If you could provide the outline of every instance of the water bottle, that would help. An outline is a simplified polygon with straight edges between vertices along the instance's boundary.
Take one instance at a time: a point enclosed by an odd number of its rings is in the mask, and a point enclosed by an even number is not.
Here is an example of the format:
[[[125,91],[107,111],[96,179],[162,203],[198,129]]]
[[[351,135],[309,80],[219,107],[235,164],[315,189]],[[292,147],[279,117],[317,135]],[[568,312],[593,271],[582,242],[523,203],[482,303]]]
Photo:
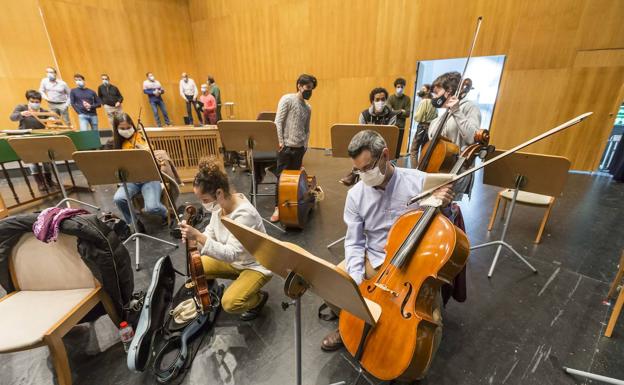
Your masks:
[[[125,352],[128,352],[130,345],[131,342],[134,336],[134,331],[131,325],[130,325],[125,321],[124,321],[120,323],[120,332],[119,330],[120,337],[124,347]]]

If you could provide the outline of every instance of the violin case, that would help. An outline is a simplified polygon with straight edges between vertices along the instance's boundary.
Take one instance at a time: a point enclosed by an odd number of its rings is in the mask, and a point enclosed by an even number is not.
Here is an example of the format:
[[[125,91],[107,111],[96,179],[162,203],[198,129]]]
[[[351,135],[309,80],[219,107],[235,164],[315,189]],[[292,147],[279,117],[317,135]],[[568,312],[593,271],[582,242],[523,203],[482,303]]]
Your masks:
[[[174,297],[176,272],[168,255],[158,260],[153,270],[151,282],[145,296],[144,302],[136,329],[128,351],[127,360],[127,367],[134,372],[144,372],[150,365],[158,383],[167,383],[176,378],[182,372],[189,368],[195,355],[189,353],[198,350],[204,338],[197,339],[198,336],[204,336],[212,326],[221,306],[214,306],[212,311],[201,314],[184,325],[174,325],[170,312],[176,305],[193,296],[193,290],[187,288],[183,284]],[[214,285],[211,295],[220,299],[223,291],[223,285]]]

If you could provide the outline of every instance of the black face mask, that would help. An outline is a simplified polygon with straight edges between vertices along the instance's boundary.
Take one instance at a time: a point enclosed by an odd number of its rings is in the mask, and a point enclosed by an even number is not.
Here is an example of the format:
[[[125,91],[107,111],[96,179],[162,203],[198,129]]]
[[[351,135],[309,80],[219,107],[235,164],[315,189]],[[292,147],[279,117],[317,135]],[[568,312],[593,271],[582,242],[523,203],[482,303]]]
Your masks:
[[[421,90],[422,91],[418,91],[417,96],[420,96],[418,97],[422,98],[427,94],[426,92]]]
[[[302,94],[303,99],[308,100],[309,100],[312,95],[312,90],[304,90],[303,89]]]
[[[438,97],[434,97],[431,99],[432,105],[436,108],[442,108],[447,99],[447,98],[443,93],[442,95]]]

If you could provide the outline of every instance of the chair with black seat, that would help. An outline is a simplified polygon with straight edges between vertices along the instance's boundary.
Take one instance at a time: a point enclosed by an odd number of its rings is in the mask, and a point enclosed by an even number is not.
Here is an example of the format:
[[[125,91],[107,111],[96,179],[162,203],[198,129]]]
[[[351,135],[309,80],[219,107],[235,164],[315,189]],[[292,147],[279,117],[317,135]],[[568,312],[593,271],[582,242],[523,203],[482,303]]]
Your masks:
[[[274,185],[274,191],[277,191],[277,176],[274,182],[263,182],[266,175],[266,170],[273,172],[276,170],[277,164],[277,152],[255,151],[253,153],[254,168],[255,174],[253,179],[256,185],[256,191],[258,191],[258,186],[263,185]],[[256,120],[263,120],[274,121],[276,113],[264,111],[259,113]],[[272,194],[256,194],[259,195],[274,195]]]

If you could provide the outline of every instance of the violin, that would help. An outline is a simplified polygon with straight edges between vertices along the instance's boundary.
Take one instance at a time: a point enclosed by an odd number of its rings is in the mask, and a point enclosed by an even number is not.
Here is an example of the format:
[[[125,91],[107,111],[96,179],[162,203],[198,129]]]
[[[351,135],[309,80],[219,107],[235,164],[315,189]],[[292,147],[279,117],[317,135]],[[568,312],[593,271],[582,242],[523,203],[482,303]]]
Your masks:
[[[199,312],[203,312],[211,309],[210,294],[206,278],[205,278],[200,254],[195,241],[186,241],[187,274],[188,280],[185,285],[189,290],[193,288]],[[137,121],[137,125],[140,129],[147,143],[149,152],[151,153],[154,164],[158,170],[160,180],[171,208],[175,207],[174,201],[165,181],[160,165],[144,126],[141,121],[141,108]],[[194,206],[186,206],[184,213],[185,219],[193,226],[197,224],[198,220],[197,211]],[[176,215],[175,217],[178,227],[182,224],[180,220]]]
[[[211,302],[209,286],[204,272],[200,253],[198,249],[196,241],[187,239],[186,244],[187,273],[188,279],[185,285],[186,289],[192,289],[198,309],[202,313],[211,309]],[[195,227],[199,222],[196,207],[189,205],[184,208],[184,219],[188,225]]]
[[[311,210],[316,202],[323,200],[324,196],[322,189],[317,183],[316,177],[308,175],[303,168],[299,170],[284,170],[281,174],[278,187],[279,196],[278,203],[280,222],[286,227],[303,229]]]

